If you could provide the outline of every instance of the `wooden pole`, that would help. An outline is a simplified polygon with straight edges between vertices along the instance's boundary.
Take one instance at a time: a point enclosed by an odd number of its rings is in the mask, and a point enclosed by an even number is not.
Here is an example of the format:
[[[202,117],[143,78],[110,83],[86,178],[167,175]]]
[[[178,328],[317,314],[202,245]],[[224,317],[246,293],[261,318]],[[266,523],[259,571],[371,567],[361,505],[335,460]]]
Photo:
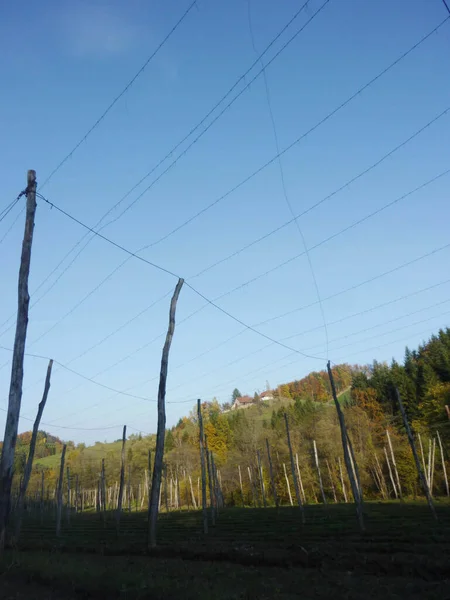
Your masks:
[[[168,474],[167,465],[164,465],[164,487],[165,505],[167,514],[169,512],[168,493],[167,484]]]
[[[119,532],[120,526],[120,522],[122,510],[123,498],[123,494],[125,482],[125,458],[126,436],[126,425],[124,425],[123,430],[122,442],[121,453],[121,462],[120,479],[118,495],[117,502],[117,513],[116,517],[117,523],[117,529]]]
[[[193,488],[192,479],[190,474],[188,477],[189,481],[191,497],[194,510],[197,510],[197,504]]]
[[[254,486],[252,478],[250,466],[247,466],[248,474],[250,483],[250,487],[252,495],[253,502],[253,506],[256,507],[256,498]]]
[[[245,503],[244,496],[242,478],[240,465],[238,465],[238,469],[239,479],[240,489],[242,502],[242,506],[245,507]]]
[[[27,176],[27,187],[25,192],[19,196],[26,194],[27,199],[26,206],[26,215],[18,282],[18,306],[16,328],[13,352],[8,404],[0,466],[0,553],[5,546],[6,531],[10,510],[12,481],[13,477],[13,468],[22,395],[24,357],[28,320],[29,302],[28,281],[30,269],[31,254],[36,207],[36,174],[35,170],[29,170]]]
[[[362,498],[354,474],[351,462],[349,449],[347,441],[348,437],[344,416],[338,400],[332,371],[330,361],[328,361],[327,368],[331,386],[333,398],[338,416],[340,427],[342,444],[344,455],[344,460],[350,482],[356,508],[357,515],[360,528],[363,532],[365,530],[362,505]]]
[[[44,504],[45,478],[44,470],[42,470],[41,475],[41,490],[40,501],[40,505],[41,525],[43,521],[44,508]]]
[[[21,487],[20,488],[17,513],[16,529],[15,533],[16,541],[18,541],[20,534],[24,502],[31,474],[40,422],[46,403],[50,388],[51,372],[52,372],[53,360],[50,359],[45,380],[43,396],[38,406],[38,410],[36,418],[34,422],[30,446]],[[43,497],[43,490],[41,493],[41,497]]]
[[[286,411],[284,417],[285,422],[287,439],[289,450],[290,458],[291,470],[297,502],[301,513],[302,524],[305,522],[305,517],[298,483],[296,473],[292,448],[290,436],[290,432],[288,418]]]
[[[392,463],[393,465],[396,478],[397,487],[400,500],[402,500],[402,491],[399,476],[396,462],[392,444],[388,429],[387,431],[386,429],[386,433],[390,450]]]
[[[101,464],[101,507],[104,525],[106,524],[106,481],[105,464],[105,460],[103,457]]]
[[[374,453],[376,470],[380,481],[381,491],[383,498],[387,498],[388,494],[387,493],[387,488],[383,472],[380,465],[378,457],[376,453]]]
[[[349,502],[348,501],[345,483],[343,475],[341,459],[339,455],[338,460],[339,468],[340,472],[340,476],[342,491],[344,498],[345,503]]]
[[[449,485],[445,461],[443,447],[439,432],[438,430],[437,433],[438,442],[440,449],[441,461],[442,465],[445,484],[446,488],[446,492],[447,496],[450,496],[449,489]]]
[[[66,444],[63,447],[60,464],[60,468],[58,484],[57,491],[57,508],[56,531],[56,536],[59,537],[61,530],[61,524],[62,506],[63,498],[62,494],[64,473],[64,469],[66,449]]]
[[[290,505],[293,506],[292,494],[291,493],[290,484],[286,469],[285,463],[283,463],[283,468],[286,482]]]
[[[423,467],[423,471],[427,480],[427,483],[429,483],[428,481],[427,470],[424,453],[421,436],[419,432],[418,437],[421,453],[422,463]]]
[[[149,448],[148,453],[148,509],[150,505],[151,489],[152,469],[151,455],[151,451]]]
[[[325,505],[327,505],[327,502],[326,497],[324,491],[323,484],[318,456],[317,448],[315,440],[313,440],[313,446],[314,454],[316,469],[317,469],[319,485],[322,497],[323,503]]]
[[[207,435],[204,436],[205,442],[206,462],[207,466],[208,478],[208,484],[210,503],[210,508],[211,522],[212,526],[215,526],[215,509],[214,504],[213,489],[212,474],[210,457],[207,440]]]
[[[326,463],[329,476],[332,490],[334,499],[334,502],[337,503],[337,499],[336,492],[333,479],[332,472],[329,463],[328,459],[326,459]]]
[[[430,492],[432,496],[433,494],[434,472],[435,466],[436,443],[436,438],[433,438],[432,451],[431,471],[430,486]]]
[[[148,546],[154,548],[156,544],[157,522],[159,506],[159,495],[161,487],[161,478],[162,474],[164,449],[166,416],[165,407],[166,385],[167,379],[169,354],[175,328],[175,319],[177,302],[184,280],[179,278],[170,305],[169,320],[169,324],[165,342],[162,354],[159,385],[158,396],[158,421],[154,465],[152,481],[152,486],[151,499],[148,520]]]
[[[206,476],[205,453],[204,443],[203,420],[201,410],[201,401],[199,398],[197,401],[197,411],[199,427],[199,443],[200,453],[201,473],[202,495],[201,503],[202,507],[203,530],[204,534],[208,533],[207,499],[206,494]]]
[[[394,479],[389,459],[386,447],[384,447],[384,452],[391,482],[395,497],[397,500],[398,496],[397,487]]]
[[[257,456],[258,468],[260,483],[261,492],[263,500],[263,504],[264,508],[268,508],[267,507],[265,492],[265,488],[264,484],[263,471],[261,461],[260,452],[261,451],[257,450]]]
[[[295,456],[297,474],[300,486],[300,490],[302,495],[304,505],[305,503],[306,505],[306,497],[303,484],[299,463],[298,453],[296,453]]]
[[[275,484],[272,461],[270,451],[269,443],[267,437],[266,440],[266,446],[268,458],[269,466],[269,471],[271,482],[272,493],[274,502],[276,507],[278,508],[279,506],[279,502]]]
[[[396,388],[397,399],[405,428],[411,448],[416,465],[416,468],[418,472],[419,478],[425,493],[430,510],[436,522],[438,519],[428,485],[424,475],[422,471],[413,436],[412,432],[402,401],[399,391]]]
[[[128,468],[128,479],[127,486],[128,512],[131,513],[131,465],[129,465]]]
[[[66,511],[67,517],[67,522],[70,526],[71,508],[71,496],[70,475],[70,469],[71,468],[67,467],[67,508],[66,506],[67,512]]]

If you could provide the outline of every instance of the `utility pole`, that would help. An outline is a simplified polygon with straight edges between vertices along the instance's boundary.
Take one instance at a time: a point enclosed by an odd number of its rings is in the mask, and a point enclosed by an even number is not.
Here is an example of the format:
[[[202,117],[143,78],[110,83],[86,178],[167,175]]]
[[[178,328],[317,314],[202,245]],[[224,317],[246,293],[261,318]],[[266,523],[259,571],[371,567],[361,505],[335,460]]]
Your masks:
[[[35,170],[29,170],[27,176],[27,187],[24,193],[27,197],[26,208],[26,217],[18,284],[18,305],[16,329],[13,352],[8,407],[5,429],[3,447],[0,465],[0,553],[3,549],[5,544],[6,530],[9,516],[14,457],[17,437],[22,395],[24,357],[28,320],[29,300],[28,284],[36,207],[36,174]]]

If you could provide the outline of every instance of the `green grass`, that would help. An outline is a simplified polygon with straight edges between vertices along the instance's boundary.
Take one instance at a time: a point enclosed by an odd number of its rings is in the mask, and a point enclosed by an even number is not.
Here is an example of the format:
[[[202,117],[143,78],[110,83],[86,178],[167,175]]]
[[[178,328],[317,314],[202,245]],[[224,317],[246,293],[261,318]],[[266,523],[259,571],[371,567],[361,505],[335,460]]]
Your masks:
[[[1,580],[11,586],[20,580],[33,587],[22,596],[40,598],[44,589],[56,595],[47,597],[125,598],[130,599],[150,598],[240,599],[301,598],[390,599],[406,597],[410,600],[447,598],[445,592],[449,576],[448,557],[450,550],[450,507],[448,503],[438,504],[439,524],[434,523],[424,503],[366,503],[365,508],[367,530],[363,535],[358,529],[352,505],[306,506],[306,524],[302,525],[298,508],[266,509],[229,508],[221,512],[215,525],[206,537],[202,534],[200,512],[175,512],[161,515],[158,527],[159,548],[149,554],[146,547],[146,513],[123,514],[120,536],[117,536],[113,515],[109,513],[105,524],[97,513],[73,515],[70,527],[64,522],[61,539],[56,539],[54,521],[50,515],[42,524],[37,517],[25,519],[19,550],[8,550],[0,563]]]

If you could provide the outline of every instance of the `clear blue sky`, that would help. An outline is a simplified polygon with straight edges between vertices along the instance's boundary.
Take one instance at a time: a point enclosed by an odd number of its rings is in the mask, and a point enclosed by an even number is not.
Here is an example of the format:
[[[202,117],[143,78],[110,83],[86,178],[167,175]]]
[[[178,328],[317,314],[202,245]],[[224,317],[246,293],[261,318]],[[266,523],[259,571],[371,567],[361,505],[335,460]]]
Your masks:
[[[34,167],[41,184],[134,75],[188,7],[190,0],[46,2],[44,7],[28,0],[4,5],[0,24],[1,76],[0,114],[3,209],[25,185],[26,170]],[[260,53],[302,5],[294,0],[232,0],[223,3],[199,0],[175,33],[95,130],[42,190],[43,195],[91,226],[194,127],[256,58],[249,26],[249,7],[255,46]],[[162,344],[167,325],[168,297],[81,357],[77,357],[174,288],[176,280],[132,258],[66,318],[58,322],[127,257],[98,238],[94,239],[31,312],[26,351],[50,356],[104,385],[155,400]],[[448,16],[441,0],[331,0],[267,69],[267,81],[280,150],[285,148],[393,62]],[[282,157],[287,195],[296,215],[347,183],[450,106],[450,24],[448,20],[435,34]],[[168,426],[191,409],[194,398],[228,400],[234,387],[250,394],[325,367],[327,355],[321,310],[317,304],[257,327],[276,341],[309,330],[284,342],[319,359],[303,358],[248,331],[222,344],[243,328],[210,305],[177,327],[171,352],[167,399]],[[264,80],[261,75],[171,170],[125,214],[102,232],[134,251],[157,240],[229,190],[277,153]],[[449,248],[322,303],[329,336],[329,358],[336,363],[402,359],[405,345],[416,346],[432,332],[449,324],[450,282],[414,293],[449,279]],[[449,243],[449,176],[445,176],[309,253],[321,298],[330,296]],[[143,252],[143,256],[188,278],[291,219],[281,184],[277,161],[167,240]],[[449,112],[373,170],[298,221],[309,248],[450,168],[450,116]],[[66,439],[89,442],[118,438],[122,423],[149,433],[156,429],[156,405],[105,390],[57,366],[44,418],[45,429]],[[318,300],[307,258],[302,256],[217,301],[225,309],[251,326]],[[302,252],[303,242],[293,224],[191,281],[208,298],[215,298]],[[32,303],[55,282],[75,252],[59,267],[44,286],[34,291],[86,232],[40,200],[37,213],[30,283]],[[15,313],[23,213],[0,245],[1,290],[0,307],[1,323]],[[46,360],[26,357],[22,414],[33,419],[42,391]],[[266,62],[323,5],[323,0],[313,0],[264,58]],[[179,322],[205,303],[185,286],[177,308]],[[11,354],[0,349],[0,407],[6,408]],[[23,201],[0,225],[0,241],[23,208]],[[123,202],[123,209],[162,171],[162,166]],[[14,327],[0,337],[0,344],[12,348]],[[356,317],[341,319],[382,304],[386,305]],[[98,431],[59,428],[118,427]],[[30,429],[31,422],[21,419],[20,431]],[[0,427],[3,431],[5,413],[0,411]],[[240,91],[251,75],[234,90]]]

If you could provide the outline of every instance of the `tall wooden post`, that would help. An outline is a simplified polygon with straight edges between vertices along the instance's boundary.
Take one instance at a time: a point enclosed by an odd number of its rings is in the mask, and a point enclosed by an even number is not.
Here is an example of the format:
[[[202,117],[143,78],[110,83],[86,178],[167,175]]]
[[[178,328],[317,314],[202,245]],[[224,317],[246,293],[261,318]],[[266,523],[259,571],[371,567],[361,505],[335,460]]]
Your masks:
[[[16,329],[13,352],[8,405],[0,466],[0,553],[4,547],[10,508],[13,473],[13,467],[17,437],[22,395],[24,357],[28,320],[29,302],[28,281],[30,269],[31,254],[36,206],[36,174],[35,170],[29,170],[27,176],[27,187],[25,192],[27,197],[25,226],[22,249],[18,283],[18,305]]]
[[[338,400],[333,376],[331,368],[330,361],[328,361],[327,368],[331,386],[333,398],[337,412],[340,426],[342,445],[343,446],[344,460],[351,486],[352,492],[354,498],[359,525],[362,531],[365,530],[362,505],[362,500],[351,463],[350,453],[347,441],[348,437],[344,416]]]
[[[295,458],[297,474],[299,482],[301,495],[303,500],[303,503],[306,504],[306,497],[303,484],[299,462],[298,453],[295,453]]]
[[[210,501],[210,506],[211,522],[212,526],[215,526],[215,509],[213,491],[212,471],[210,457],[207,440],[207,436],[205,434],[204,438],[205,442],[206,463],[208,475],[208,485]]]
[[[388,469],[389,474],[395,497],[396,499],[398,498],[398,494],[396,484],[393,475],[388,455],[386,447],[384,447],[384,452]]]
[[[40,510],[41,524],[43,523],[44,503],[45,480],[44,470],[44,468],[41,473],[41,484],[40,505]]]
[[[151,498],[148,519],[148,546],[152,548],[156,546],[156,538],[157,522],[159,507],[159,497],[161,486],[165,437],[166,414],[165,409],[166,384],[167,380],[169,354],[175,328],[175,319],[177,302],[184,280],[179,278],[171,301],[169,315],[169,323],[162,354],[158,395],[158,420],[154,466],[152,480]]]
[[[327,505],[327,502],[326,497],[324,491],[323,484],[320,467],[318,456],[317,448],[315,439],[314,441],[313,439],[313,446],[314,454],[316,469],[317,469],[319,485],[323,502],[324,505]]]
[[[205,454],[204,443],[203,420],[201,410],[201,401],[199,398],[197,401],[197,411],[199,427],[199,444],[200,452],[201,474],[202,499],[201,502],[202,508],[203,530],[206,535],[208,532],[207,501],[206,492],[206,475]]]
[[[152,470],[151,450],[149,448],[148,453],[148,507],[150,506],[151,490]]]
[[[60,468],[58,484],[57,491],[57,508],[56,531],[56,536],[59,537],[61,529],[61,521],[62,509],[63,497],[62,493],[63,485],[64,473],[64,469],[66,449],[66,444],[63,447],[60,464]]]
[[[272,493],[274,501],[274,502],[277,508],[279,507],[279,502],[275,484],[272,461],[270,451],[269,443],[267,437],[266,440],[266,446],[268,458],[269,466],[269,472],[271,480]]]
[[[285,463],[283,463],[283,468],[286,482],[290,505],[293,506],[293,502],[292,497],[289,480],[286,469]]]
[[[263,502],[264,509],[265,508],[267,508],[264,480],[261,459],[259,450],[257,450],[257,455],[258,469],[260,481],[260,486]]]
[[[247,466],[248,473],[251,491],[252,494],[253,506],[256,507],[256,497],[254,485],[252,478],[250,466]]]
[[[238,469],[239,479],[240,489],[242,504],[243,507],[245,507],[245,502],[243,488],[241,470],[240,465],[238,465]]]
[[[448,480],[446,467],[444,455],[443,447],[440,436],[439,431],[437,431],[437,436],[440,449],[441,459],[443,470],[444,479],[446,488],[446,492],[447,496],[450,496],[449,489],[449,484]]]
[[[334,483],[331,469],[329,463],[328,459],[326,459],[326,463],[330,481],[333,495],[334,499],[334,502],[337,503],[337,499],[335,486]]]
[[[420,482],[425,493],[430,510],[435,520],[438,520],[434,505],[426,479],[422,471],[413,436],[412,432],[402,401],[399,391],[396,388],[396,395],[403,421],[415,462]]]
[[[394,470],[396,477],[396,481],[398,492],[401,501],[402,499],[402,491],[397,466],[394,452],[389,432],[386,428],[386,433],[388,441],[391,457],[392,462],[394,469]]]
[[[128,508],[128,512],[131,513],[131,465],[129,465],[128,468],[128,475],[127,490]]]
[[[17,541],[19,540],[24,502],[31,474],[34,457],[37,438],[40,423],[47,399],[50,387],[50,382],[53,363],[53,360],[50,360],[48,365],[44,388],[43,396],[41,401],[38,406],[38,410],[36,418],[34,422],[30,446],[22,482],[20,489],[18,502],[16,527],[15,536]],[[43,501],[43,490],[41,493],[41,504]]]
[[[71,508],[71,496],[70,475],[70,469],[71,468],[67,467],[67,503],[66,507],[67,513],[66,511],[67,517],[67,522],[70,526]]]
[[[291,443],[289,425],[287,413],[285,411],[284,416],[286,429],[287,439],[289,450],[290,455],[291,471],[293,479],[297,502],[301,512],[301,518],[303,524],[305,522],[305,518],[303,506],[300,494],[299,485],[297,479],[294,460],[292,447]]]
[[[75,513],[78,513],[80,504],[79,499],[80,492],[79,489],[79,478],[78,474],[76,474],[75,483]]]
[[[126,425],[124,425],[123,430],[122,442],[121,455],[121,462],[120,479],[118,495],[117,504],[117,513],[116,517],[117,521],[117,531],[120,527],[120,521],[122,509],[123,499],[123,495],[125,480],[125,457],[126,435]]]
[[[339,467],[342,491],[344,498],[345,503],[349,502],[348,501],[347,496],[345,483],[343,475],[342,466],[341,460],[339,455],[338,460]]]

